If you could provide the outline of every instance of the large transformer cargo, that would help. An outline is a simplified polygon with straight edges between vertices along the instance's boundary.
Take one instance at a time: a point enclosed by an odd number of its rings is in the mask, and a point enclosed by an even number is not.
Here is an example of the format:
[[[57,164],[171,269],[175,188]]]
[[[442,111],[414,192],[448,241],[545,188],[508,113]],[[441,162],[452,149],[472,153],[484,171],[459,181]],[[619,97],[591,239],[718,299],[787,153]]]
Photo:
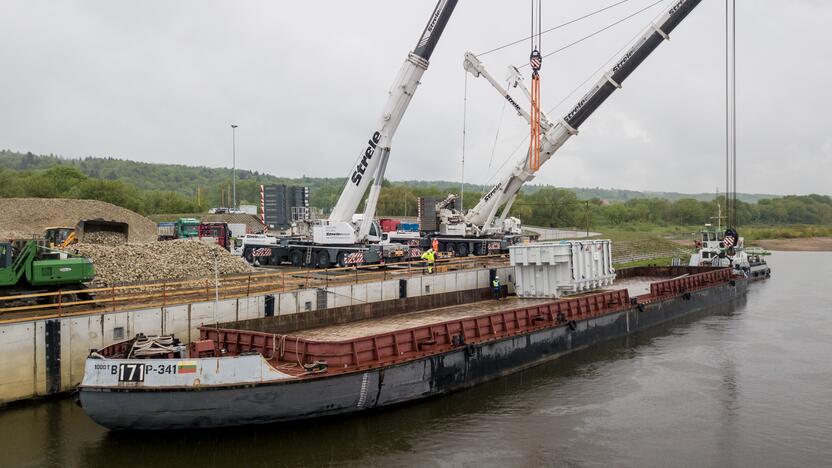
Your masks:
[[[565,294],[571,294],[593,290],[612,285],[616,273],[612,265],[611,242],[607,240],[545,242],[509,246],[511,265],[515,267],[517,295],[523,297],[559,297]]]
[[[261,186],[261,206],[264,224],[271,230],[281,230],[288,229],[294,221],[310,219],[309,188],[300,186],[272,185],[270,186]]]
[[[421,230],[429,232],[438,230],[438,226],[436,210],[435,206],[438,201],[432,197],[418,197],[417,216],[417,222],[419,225]]]

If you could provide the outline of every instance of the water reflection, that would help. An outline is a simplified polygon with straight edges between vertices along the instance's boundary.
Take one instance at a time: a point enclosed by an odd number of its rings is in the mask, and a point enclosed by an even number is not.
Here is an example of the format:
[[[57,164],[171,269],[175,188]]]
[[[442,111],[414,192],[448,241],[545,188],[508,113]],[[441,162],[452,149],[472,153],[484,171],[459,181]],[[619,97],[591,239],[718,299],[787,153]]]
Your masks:
[[[52,400],[8,407],[0,413],[0,441],[4,466],[148,466],[152,465],[251,466],[389,465],[452,466],[534,466],[555,464],[637,466],[661,464],[688,465],[824,465],[832,454],[832,409],[832,368],[827,360],[832,351],[832,310],[832,292],[815,288],[803,276],[832,278],[832,256],[777,254],[772,260],[776,275],[770,282],[752,286],[747,299],[704,316],[686,318],[635,336],[614,340],[555,361],[443,398],[350,417],[290,424],[205,431],[136,434],[107,432],[90,421],[70,399]]]

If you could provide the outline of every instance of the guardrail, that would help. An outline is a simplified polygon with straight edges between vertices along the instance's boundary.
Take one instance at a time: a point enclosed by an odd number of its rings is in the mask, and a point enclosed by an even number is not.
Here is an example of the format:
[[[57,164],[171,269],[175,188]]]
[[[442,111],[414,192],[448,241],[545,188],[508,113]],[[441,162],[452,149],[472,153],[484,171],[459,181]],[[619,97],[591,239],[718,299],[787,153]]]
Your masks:
[[[682,294],[711,286],[716,283],[721,283],[729,281],[731,277],[731,268],[721,268],[710,271],[689,275],[657,282],[651,283],[650,288],[650,296],[655,298],[665,296]]]
[[[96,313],[107,313],[153,307],[166,307],[204,301],[209,302],[303,289],[404,278],[425,274],[427,267],[421,260],[389,264],[382,267],[378,265],[283,272],[256,272],[205,278],[162,281],[93,288],[4,296],[0,296],[0,323],[19,322],[35,317],[40,319]],[[456,271],[487,267],[504,266],[507,262],[507,255],[492,255],[476,257],[454,258],[436,261],[435,272]]]

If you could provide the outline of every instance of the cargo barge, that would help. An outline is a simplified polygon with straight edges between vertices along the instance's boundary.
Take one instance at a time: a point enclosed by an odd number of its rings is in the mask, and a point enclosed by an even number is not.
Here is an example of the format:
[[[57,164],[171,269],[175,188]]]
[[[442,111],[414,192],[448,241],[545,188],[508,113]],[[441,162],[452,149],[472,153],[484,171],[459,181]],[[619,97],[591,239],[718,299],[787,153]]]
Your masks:
[[[91,353],[86,363],[85,374],[78,393],[80,404],[94,421],[113,430],[157,430],[203,428],[268,423],[347,414],[419,400],[461,390],[558,357],[605,340],[633,333],[689,314],[704,313],[721,304],[731,303],[746,292],[747,279],[733,275],[729,268],[680,267],[641,267],[619,271],[617,276],[626,287],[555,299],[522,299],[516,297],[427,310],[288,333],[273,333],[268,330],[275,317],[201,327],[199,340],[192,343],[123,341]]]

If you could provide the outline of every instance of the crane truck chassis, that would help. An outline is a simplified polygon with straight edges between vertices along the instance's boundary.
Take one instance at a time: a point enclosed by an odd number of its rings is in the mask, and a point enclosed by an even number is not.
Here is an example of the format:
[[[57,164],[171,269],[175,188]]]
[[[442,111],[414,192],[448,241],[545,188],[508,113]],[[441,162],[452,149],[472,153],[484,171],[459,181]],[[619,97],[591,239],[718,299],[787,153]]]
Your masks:
[[[396,244],[330,245],[321,244],[299,238],[279,238],[277,243],[268,245],[254,243],[245,245],[242,254],[243,258],[250,263],[257,265],[270,265],[274,266],[289,262],[292,266],[300,267],[327,268],[333,266],[343,267],[352,265],[371,264],[380,264],[400,262],[411,259],[406,245]]]

